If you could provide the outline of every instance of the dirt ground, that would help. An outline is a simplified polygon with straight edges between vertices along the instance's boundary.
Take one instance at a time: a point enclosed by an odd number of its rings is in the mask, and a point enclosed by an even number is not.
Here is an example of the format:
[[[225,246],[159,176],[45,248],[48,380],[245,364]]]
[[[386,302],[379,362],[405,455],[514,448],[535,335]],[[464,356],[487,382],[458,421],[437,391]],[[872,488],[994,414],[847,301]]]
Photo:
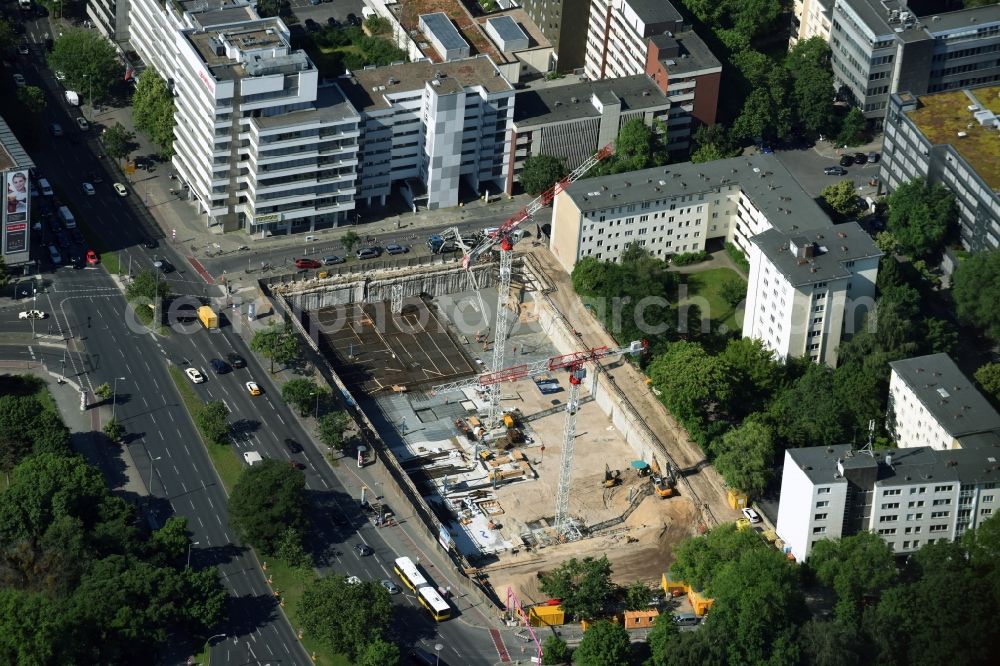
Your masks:
[[[523,551],[515,555],[506,555],[499,564],[488,568],[491,583],[504,599],[508,586],[512,588],[522,604],[538,603],[548,599],[538,588],[538,573],[553,569],[569,558],[600,557],[607,554],[612,566],[612,580],[623,586],[639,580],[656,586],[672,560],[676,544],[694,534],[698,515],[689,499],[682,497],[664,499],[649,495],[618,529],[609,530],[608,534],[550,547],[529,553]]]

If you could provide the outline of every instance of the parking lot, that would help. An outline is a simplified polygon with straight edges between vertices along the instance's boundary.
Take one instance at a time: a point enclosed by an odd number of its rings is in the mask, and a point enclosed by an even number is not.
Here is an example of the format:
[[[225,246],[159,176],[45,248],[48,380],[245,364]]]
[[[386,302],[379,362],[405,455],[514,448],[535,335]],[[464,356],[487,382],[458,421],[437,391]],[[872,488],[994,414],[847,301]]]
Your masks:
[[[824,175],[824,168],[839,164],[839,157],[834,148],[827,143],[821,142],[815,147],[787,150],[775,149],[775,156],[793,175],[805,191],[814,197],[819,197],[822,190],[827,186],[845,179],[853,179],[858,196],[867,196],[873,193],[876,188],[869,185],[870,180],[877,178],[879,166],[877,162],[846,167],[846,176]],[[841,152],[852,154],[859,152],[867,154],[870,150],[881,154],[881,136],[877,141],[858,147],[845,149]]]
[[[354,14],[360,18],[362,14],[362,8],[366,5],[360,0],[335,0],[322,2],[318,4],[311,4],[311,0],[290,0],[290,7],[298,19],[304,25],[308,18],[322,26],[327,26],[329,18],[333,17],[342,24],[346,21],[348,14]]]

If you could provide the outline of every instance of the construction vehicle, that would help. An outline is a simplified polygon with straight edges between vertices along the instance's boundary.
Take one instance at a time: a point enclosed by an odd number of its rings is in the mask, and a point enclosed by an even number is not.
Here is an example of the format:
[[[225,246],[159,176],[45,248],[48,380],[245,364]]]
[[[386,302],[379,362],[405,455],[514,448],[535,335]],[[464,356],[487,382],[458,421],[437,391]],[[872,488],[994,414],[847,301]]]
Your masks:
[[[602,148],[562,179],[546,190],[513,216],[498,227],[484,230],[482,238],[471,246],[462,238],[456,226],[441,233],[442,242],[452,241],[463,250],[463,267],[467,270],[469,278],[479,301],[480,312],[487,313],[474,273],[470,268],[478,259],[499,245],[500,251],[500,265],[498,287],[498,303],[494,336],[492,369],[495,374],[504,368],[507,332],[508,302],[510,298],[514,243],[524,234],[514,234],[518,226],[543,208],[552,203],[557,195],[572,183],[579,179],[600,162],[614,153],[613,143]],[[500,384],[490,385],[489,396],[489,405],[486,423],[487,430],[496,428],[501,418],[500,399]]]
[[[560,535],[569,536],[575,529],[568,512],[571,466],[576,434],[576,416],[579,406],[579,387],[585,377],[585,364],[596,363],[608,357],[622,354],[639,355],[647,348],[647,341],[637,340],[626,346],[614,348],[602,347],[557,356],[531,363],[485,373],[478,376],[432,387],[432,393],[437,394],[470,389],[481,391],[485,388],[499,387],[504,381],[515,381],[565,369],[569,371],[570,391],[566,405],[567,415],[564,429],[555,517],[553,526]]]
[[[674,496],[676,481],[675,476],[669,462],[667,466],[666,473],[663,473],[654,457],[650,467],[652,471],[651,480],[654,489],[657,495],[662,498],[668,498]]]
[[[208,306],[200,306],[197,311],[198,319],[206,329],[213,329],[218,328],[219,324],[217,314]]]
[[[605,476],[603,484],[604,488],[610,488],[621,484],[620,470],[611,470],[609,466],[606,464]]]

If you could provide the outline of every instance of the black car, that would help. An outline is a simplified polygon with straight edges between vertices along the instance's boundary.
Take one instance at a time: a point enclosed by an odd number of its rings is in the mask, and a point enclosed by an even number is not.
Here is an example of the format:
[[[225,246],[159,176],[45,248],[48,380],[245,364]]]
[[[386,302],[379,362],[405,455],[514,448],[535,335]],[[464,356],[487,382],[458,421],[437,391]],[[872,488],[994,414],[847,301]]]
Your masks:
[[[350,25],[360,27],[362,23],[361,19],[353,13],[349,13],[346,18],[346,22]]]
[[[158,241],[152,238],[148,238],[143,243],[143,247],[149,249],[153,249],[158,247]]]
[[[285,438],[284,443],[289,452],[293,454],[297,454],[302,452],[303,450],[302,446],[294,440],[289,438]]]
[[[854,165],[854,158],[849,154],[845,154],[840,158],[839,164],[844,167],[848,167]]]
[[[853,155],[853,157],[855,164],[862,165],[868,162],[868,156],[864,153],[858,152]]]
[[[89,176],[90,180],[88,181],[94,184],[98,184],[103,183],[103,178],[97,171],[92,171]]]
[[[355,552],[360,556],[370,556],[374,554],[374,551],[371,547],[364,544],[356,544],[354,547]]]
[[[314,20],[308,17],[305,21],[305,26],[308,32],[316,32],[320,30],[321,26]]]
[[[240,369],[246,367],[246,362],[244,358],[238,354],[234,352],[230,352],[227,356],[227,361],[231,364],[233,368]]]
[[[213,369],[215,373],[220,375],[229,372],[231,369],[229,365],[220,359],[216,358],[212,358],[209,362]]]

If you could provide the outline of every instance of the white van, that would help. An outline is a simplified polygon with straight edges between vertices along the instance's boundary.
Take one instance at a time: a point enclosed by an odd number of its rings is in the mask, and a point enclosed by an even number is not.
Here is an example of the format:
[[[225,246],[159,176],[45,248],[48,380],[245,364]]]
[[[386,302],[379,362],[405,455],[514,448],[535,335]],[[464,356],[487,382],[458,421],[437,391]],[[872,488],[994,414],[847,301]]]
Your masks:
[[[68,90],[64,93],[67,103],[73,106],[80,106],[80,101],[79,94],[74,91]]]
[[[53,191],[49,182],[44,178],[38,178],[38,185],[41,192],[44,196],[53,196]]]
[[[361,9],[362,14],[364,21],[376,15],[375,11],[369,7],[366,6]]]
[[[76,227],[76,222],[72,212],[65,206],[61,206],[58,211],[59,217],[62,222],[64,227],[68,229],[72,229]]]

